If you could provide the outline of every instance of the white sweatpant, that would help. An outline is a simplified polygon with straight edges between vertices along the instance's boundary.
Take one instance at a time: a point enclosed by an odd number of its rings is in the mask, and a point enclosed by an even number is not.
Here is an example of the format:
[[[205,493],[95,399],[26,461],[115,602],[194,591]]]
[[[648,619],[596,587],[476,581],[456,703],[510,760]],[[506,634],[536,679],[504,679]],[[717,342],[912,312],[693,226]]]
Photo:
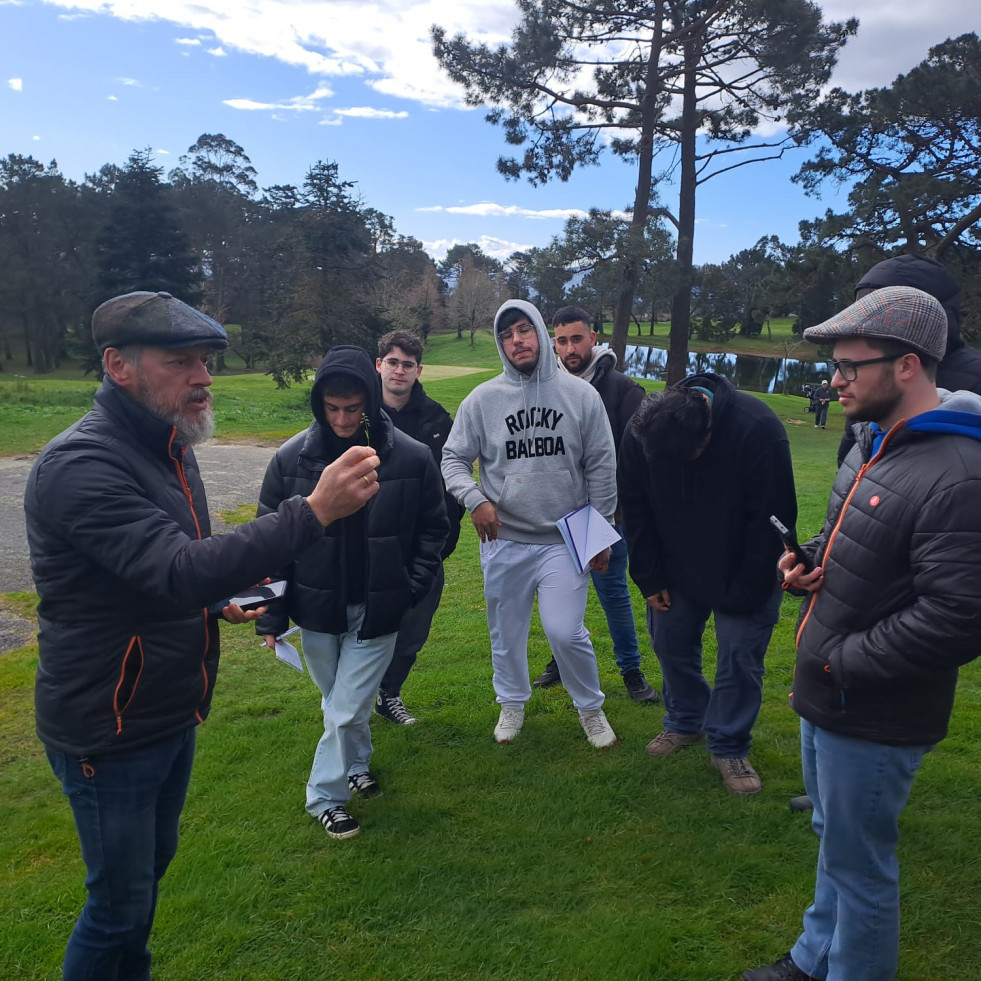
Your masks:
[[[497,702],[503,705],[524,705],[531,697],[527,651],[527,643],[534,598],[537,592],[541,622],[561,675],[562,683],[578,710],[590,710],[602,707],[605,696],[600,689],[596,660],[589,633],[583,623],[590,579],[576,571],[565,545],[528,544],[499,539],[481,544],[480,553],[492,653],[493,681]]]

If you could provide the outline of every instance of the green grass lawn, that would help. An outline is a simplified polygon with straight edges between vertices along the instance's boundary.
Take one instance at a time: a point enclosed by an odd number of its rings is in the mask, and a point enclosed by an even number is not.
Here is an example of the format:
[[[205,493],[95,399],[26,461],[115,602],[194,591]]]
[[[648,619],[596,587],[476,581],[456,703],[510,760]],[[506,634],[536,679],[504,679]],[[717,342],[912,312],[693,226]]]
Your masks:
[[[649,759],[643,748],[658,730],[662,709],[630,702],[618,678],[602,612],[593,596],[586,614],[598,655],[608,717],[624,742],[606,753],[590,749],[563,690],[535,691],[520,739],[506,747],[493,744],[496,716],[475,534],[467,525],[447,568],[447,585],[432,635],[402,694],[422,723],[406,730],[376,719],[374,768],[386,791],[381,799],[351,805],[364,831],[351,841],[332,841],[303,811],[304,785],[320,729],[319,696],[311,682],[262,650],[248,627],[223,627],[223,660],[212,716],[202,728],[178,855],[163,883],[153,939],[155,981],[291,981],[295,979],[495,981],[725,981],[790,949],[811,893],[817,845],[805,815],[791,814],[786,801],[801,789],[796,715],[788,707],[797,601],[788,596],[769,651],[763,704],[752,757],[764,781],[763,794],[747,800],[730,797],[699,746],[664,760]],[[83,869],[69,812],[33,732],[32,697],[37,648],[29,645],[0,659],[0,980],[35,981],[59,978],[62,949],[83,900]],[[981,671],[975,663],[963,671],[950,736],[925,762],[902,822],[903,924],[900,981],[967,979],[980,974],[977,776],[981,739]],[[826,431],[815,430],[801,398],[764,396],[788,427],[798,482],[802,538],[820,527],[841,427],[836,403]],[[281,392],[259,375],[215,381],[220,430],[279,439],[306,425],[307,387]],[[427,353],[426,364],[498,366],[489,334],[471,351],[468,342],[439,337]],[[487,373],[432,380],[427,390],[451,408]],[[537,625],[529,643],[531,672],[539,673],[550,655]],[[75,397],[66,382],[38,383],[52,407]],[[0,605],[24,615],[34,602],[32,593],[0,596]],[[41,415],[32,433],[42,443],[55,418]],[[0,400],[0,426],[8,446],[10,403]],[[648,650],[644,667],[655,684],[660,676]],[[709,641],[705,655],[710,674],[715,650]],[[634,596],[642,639],[641,599]]]

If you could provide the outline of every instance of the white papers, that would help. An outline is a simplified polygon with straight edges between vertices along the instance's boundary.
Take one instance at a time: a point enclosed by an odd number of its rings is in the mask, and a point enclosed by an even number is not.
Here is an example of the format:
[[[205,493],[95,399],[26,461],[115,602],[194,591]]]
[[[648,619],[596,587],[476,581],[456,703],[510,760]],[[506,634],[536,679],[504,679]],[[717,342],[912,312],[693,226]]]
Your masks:
[[[296,626],[288,630],[278,637],[275,638],[275,653],[277,658],[302,673],[304,673],[305,669],[300,655],[296,647],[290,643],[284,640],[284,638],[299,631],[300,627]]]
[[[587,570],[591,559],[621,538],[610,522],[605,519],[595,508],[587,504],[565,515],[555,522],[567,546],[578,572],[582,573]]]

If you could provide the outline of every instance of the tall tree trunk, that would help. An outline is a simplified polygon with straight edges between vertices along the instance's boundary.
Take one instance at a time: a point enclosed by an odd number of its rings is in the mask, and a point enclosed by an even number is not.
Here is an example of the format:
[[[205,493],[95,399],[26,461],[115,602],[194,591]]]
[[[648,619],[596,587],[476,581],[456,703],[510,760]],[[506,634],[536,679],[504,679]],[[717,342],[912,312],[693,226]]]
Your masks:
[[[678,284],[672,300],[666,384],[670,385],[682,380],[687,373],[691,299],[693,284],[693,245],[695,222],[695,205],[697,181],[695,156],[697,128],[696,105],[696,69],[700,59],[701,38],[694,38],[685,43],[685,56],[687,68],[685,73],[680,141],[680,177],[677,249],[676,253]]]
[[[657,119],[657,96],[659,91],[658,70],[662,46],[661,26],[663,14],[663,2],[658,1],[655,18],[658,28],[652,40],[645,84],[638,155],[638,176],[632,215],[627,237],[627,254],[621,258],[622,268],[619,291],[614,308],[613,328],[610,346],[617,358],[618,366],[623,364],[633,302],[639,278],[639,264],[645,244],[645,231],[650,206],[652,178],[654,125]]]

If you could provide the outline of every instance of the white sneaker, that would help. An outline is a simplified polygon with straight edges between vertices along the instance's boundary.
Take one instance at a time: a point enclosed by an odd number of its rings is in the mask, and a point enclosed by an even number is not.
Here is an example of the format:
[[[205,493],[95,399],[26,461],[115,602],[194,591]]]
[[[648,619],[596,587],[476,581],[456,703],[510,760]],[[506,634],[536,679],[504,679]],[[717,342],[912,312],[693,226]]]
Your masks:
[[[590,745],[596,748],[610,748],[619,741],[617,736],[608,722],[602,709],[580,710],[580,720]]]
[[[514,740],[522,728],[524,717],[524,707],[520,705],[502,705],[499,719],[494,731],[494,738],[497,743],[509,743]]]

